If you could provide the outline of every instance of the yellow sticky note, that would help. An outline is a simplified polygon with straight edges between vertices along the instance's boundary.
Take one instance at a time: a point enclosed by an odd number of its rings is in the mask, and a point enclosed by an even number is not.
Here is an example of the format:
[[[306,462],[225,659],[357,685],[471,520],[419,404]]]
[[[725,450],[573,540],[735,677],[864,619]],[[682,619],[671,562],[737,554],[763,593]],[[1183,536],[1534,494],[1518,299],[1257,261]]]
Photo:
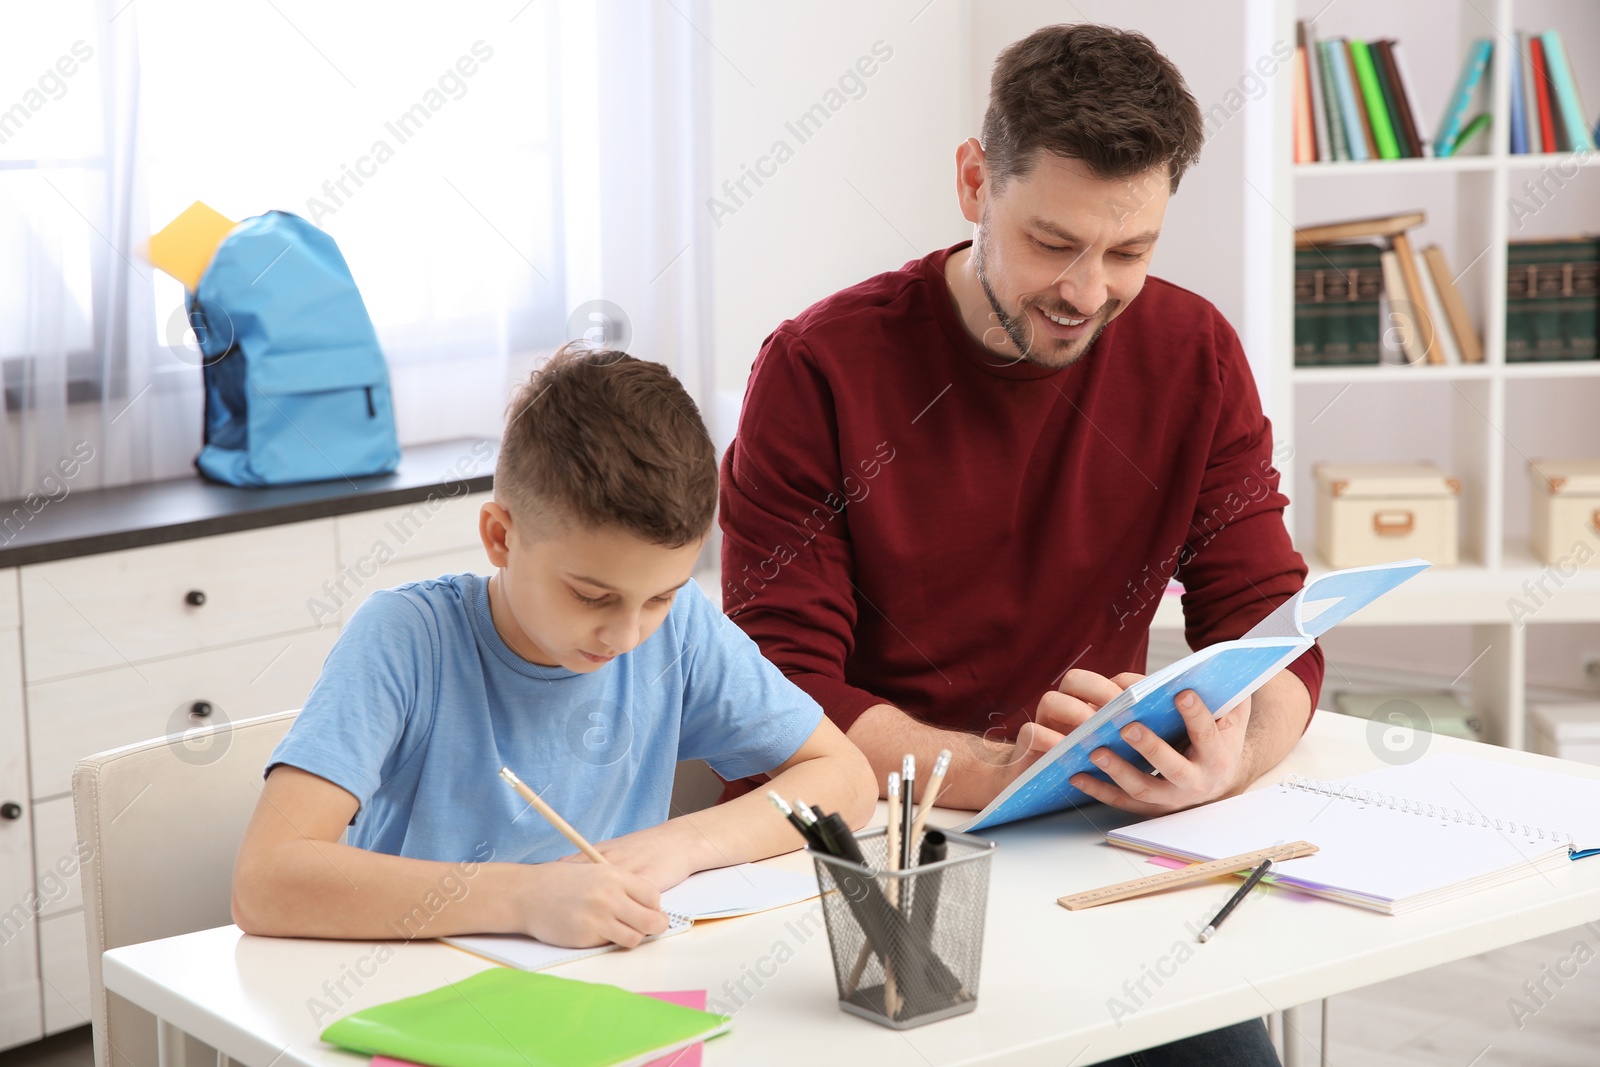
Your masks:
[[[151,238],[149,244],[149,259],[152,264],[178,280],[189,290],[194,291],[223,238],[237,224],[202,202],[196,201]]]

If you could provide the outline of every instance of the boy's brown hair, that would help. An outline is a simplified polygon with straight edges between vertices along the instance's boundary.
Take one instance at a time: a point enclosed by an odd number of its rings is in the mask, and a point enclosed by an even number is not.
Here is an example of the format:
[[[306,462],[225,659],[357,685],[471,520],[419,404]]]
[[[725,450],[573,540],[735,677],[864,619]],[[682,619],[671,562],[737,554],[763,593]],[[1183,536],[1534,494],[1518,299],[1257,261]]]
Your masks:
[[[1198,159],[1205,135],[1199,108],[1179,72],[1142,33],[1085,23],[1046,26],[1005,48],[996,60],[981,139],[991,179],[998,190],[1009,178],[1027,176],[1039,150],[1082,161],[1102,179],[1125,179],[1165,164],[1173,193],[1184,171]]]
[[[718,487],[715,451],[693,400],[665,366],[616,352],[569,342],[517,389],[512,398],[495,470],[494,494],[519,522],[576,522],[587,527],[618,525],[651,543],[675,548],[697,541],[708,532],[714,517]]]

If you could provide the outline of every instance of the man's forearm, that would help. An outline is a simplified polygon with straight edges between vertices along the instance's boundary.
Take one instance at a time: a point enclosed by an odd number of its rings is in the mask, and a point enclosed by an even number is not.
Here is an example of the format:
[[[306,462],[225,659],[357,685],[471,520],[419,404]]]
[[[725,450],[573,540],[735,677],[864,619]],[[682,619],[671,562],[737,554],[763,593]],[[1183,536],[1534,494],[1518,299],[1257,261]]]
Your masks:
[[[1245,776],[1236,786],[1241,790],[1280,763],[1294,747],[1303,733],[1312,710],[1309,692],[1299,677],[1286,668],[1260,688],[1253,696],[1244,750]]]
[[[845,735],[868,756],[881,796],[888,772],[899,772],[904,754],[914,754],[918,770],[915,788],[918,801],[939,750],[950,749],[953,758],[940,795],[941,806],[972,809],[982,809],[1006,783],[1005,766],[1012,757],[1013,747],[1010,743],[988,741],[975,734],[941,729],[918,721],[892,705],[882,704],[869,708],[851,726]]]

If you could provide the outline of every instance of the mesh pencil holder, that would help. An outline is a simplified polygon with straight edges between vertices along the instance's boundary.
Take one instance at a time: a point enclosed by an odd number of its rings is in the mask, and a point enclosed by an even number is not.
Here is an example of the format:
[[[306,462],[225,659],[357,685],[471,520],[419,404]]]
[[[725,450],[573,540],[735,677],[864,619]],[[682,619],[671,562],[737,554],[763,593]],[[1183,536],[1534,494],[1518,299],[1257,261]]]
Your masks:
[[[884,870],[887,848],[886,831],[880,828],[855,835],[870,870],[812,849],[834,965],[841,1009],[895,1029],[906,1029],[970,1011],[976,1007],[991,857],[996,843],[976,836],[946,832],[947,857],[942,861],[899,871]]]

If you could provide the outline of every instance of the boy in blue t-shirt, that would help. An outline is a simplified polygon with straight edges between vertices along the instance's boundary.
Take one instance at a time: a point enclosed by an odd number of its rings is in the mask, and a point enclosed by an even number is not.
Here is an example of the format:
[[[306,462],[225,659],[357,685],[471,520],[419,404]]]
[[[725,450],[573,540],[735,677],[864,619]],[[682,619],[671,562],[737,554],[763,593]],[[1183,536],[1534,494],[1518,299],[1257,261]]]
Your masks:
[[[353,615],[290,731],[269,760],[265,789],[240,847],[233,882],[233,918],[249,934],[363,939],[518,931],[561,946],[632,945],[668,926],[658,895],[693,873],[790,851],[799,843],[792,827],[758,793],[697,813],[668,818],[674,769],[679,759],[705,759],[725,780],[769,772],[781,795],[800,796],[860,827],[872,813],[878,789],[864,755],[697,589],[691,571],[713,519],[718,489],[714,451],[692,400],[665,368],[623,354],[566,347],[514,396],[496,467],[494,497],[478,518],[494,576],[452,575],[376,593]],[[501,766],[509,766],[605,855],[609,864],[591,864],[497,776]]]

